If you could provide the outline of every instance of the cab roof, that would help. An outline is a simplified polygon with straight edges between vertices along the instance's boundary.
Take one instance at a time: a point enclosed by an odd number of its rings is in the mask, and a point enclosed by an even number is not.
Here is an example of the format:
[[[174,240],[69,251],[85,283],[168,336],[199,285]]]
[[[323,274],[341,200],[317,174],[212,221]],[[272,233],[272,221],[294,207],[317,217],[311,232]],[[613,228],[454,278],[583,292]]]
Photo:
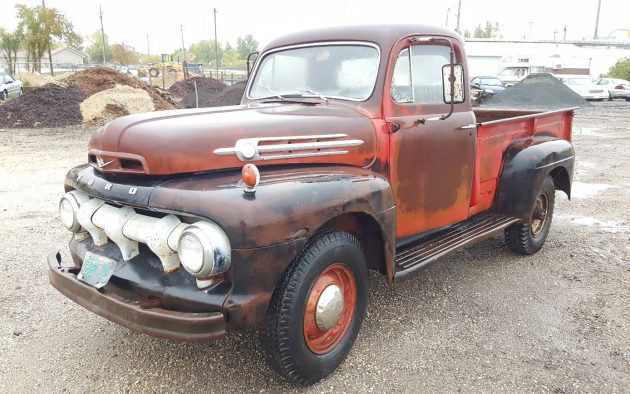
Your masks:
[[[272,41],[265,47],[263,51],[275,48],[293,45],[298,45],[306,43],[329,41],[362,41],[375,43],[384,51],[389,50],[401,37],[416,35],[432,35],[447,36],[453,38],[461,43],[462,39],[457,33],[449,29],[435,26],[425,25],[405,24],[395,25],[370,25],[342,26],[310,30],[294,33],[280,37]]]

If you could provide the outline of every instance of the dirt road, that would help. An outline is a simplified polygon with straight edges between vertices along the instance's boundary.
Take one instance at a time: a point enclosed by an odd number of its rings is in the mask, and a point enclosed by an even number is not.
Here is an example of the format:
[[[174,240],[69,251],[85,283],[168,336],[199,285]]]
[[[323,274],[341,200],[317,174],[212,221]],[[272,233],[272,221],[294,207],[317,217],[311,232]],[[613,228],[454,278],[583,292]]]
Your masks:
[[[254,331],[236,334],[210,344],[186,344],[155,339],[129,331],[92,314],[65,298],[48,284],[45,257],[51,250],[64,249],[70,235],[58,221],[57,204],[66,170],[84,161],[90,132],[78,129],[0,130],[0,237],[3,241],[0,262],[0,392],[121,392],[259,392],[263,391],[344,392],[490,391],[627,392],[630,386],[630,102],[604,102],[575,116],[574,141],[578,156],[573,201],[558,193],[552,231],[543,250],[533,257],[517,256],[505,248],[501,236],[463,251],[390,288],[379,275],[371,275],[368,314],[355,347],[341,368],[327,379],[307,389],[285,384],[266,365]]]

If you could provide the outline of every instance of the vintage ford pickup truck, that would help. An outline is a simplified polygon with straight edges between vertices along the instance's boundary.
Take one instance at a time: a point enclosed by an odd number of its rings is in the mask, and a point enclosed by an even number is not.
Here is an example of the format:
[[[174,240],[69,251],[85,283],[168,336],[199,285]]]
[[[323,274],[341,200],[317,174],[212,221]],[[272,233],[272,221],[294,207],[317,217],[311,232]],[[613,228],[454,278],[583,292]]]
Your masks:
[[[69,170],[59,207],[61,221],[73,234],[69,247],[73,263],[64,263],[58,251],[48,257],[50,283],[60,292],[91,311],[128,328],[162,338],[203,341],[221,337],[228,332],[258,326],[272,365],[288,380],[307,385],[331,373],[349,353],[361,326],[368,297],[368,270],[378,271],[389,284],[459,249],[504,232],[507,245],[517,253],[532,254],[541,249],[550,229],[556,188],[570,195],[574,158],[571,136],[573,109],[544,112],[471,108],[464,42],[455,32],[435,27],[406,25],[332,28],[295,34],[272,41],[258,57],[239,106],[155,112],[121,117],[95,132],[89,144],[88,163]]]

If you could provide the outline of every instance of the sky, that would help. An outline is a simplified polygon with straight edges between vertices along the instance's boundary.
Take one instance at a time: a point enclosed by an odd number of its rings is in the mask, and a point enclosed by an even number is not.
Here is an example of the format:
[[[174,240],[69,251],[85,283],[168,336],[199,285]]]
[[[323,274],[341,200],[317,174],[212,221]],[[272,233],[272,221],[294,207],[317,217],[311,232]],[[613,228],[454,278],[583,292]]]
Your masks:
[[[146,54],[148,34],[151,54],[170,53],[182,47],[180,24],[183,28],[184,43],[188,47],[193,42],[214,37],[213,8],[217,9],[217,27],[219,42],[229,41],[234,47],[238,37],[251,32],[260,43],[262,47],[276,37],[300,30],[340,25],[412,23],[445,26],[448,13],[448,28],[455,28],[458,0],[426,1],[388,0],[325,0],[309,1],[267,0],[263,1],[235,0],[142,0],[46,0],[46,6],[59,9],[74,24],[76,32],[85,37],[100,29],[98,5],[102,5],[104,29],[111,43],[123,42]],[[476,25],[487,21],[498,22],[503,37],[507,39],[530,38],[530,26],[532,39],[554,39],[554,30],[561,39],[563,26],[567,25],[567,39],[580,39],[593,37],[598,0],[461,0],[460,31],[473,30]],[[614,29],[621,28],[630,29],[630,0],[602,0],[599,28],[599,37],[605,37]],[[42,0],[0,0],[0,27],[12,29],[16,26],[15,4],[38,5]]]

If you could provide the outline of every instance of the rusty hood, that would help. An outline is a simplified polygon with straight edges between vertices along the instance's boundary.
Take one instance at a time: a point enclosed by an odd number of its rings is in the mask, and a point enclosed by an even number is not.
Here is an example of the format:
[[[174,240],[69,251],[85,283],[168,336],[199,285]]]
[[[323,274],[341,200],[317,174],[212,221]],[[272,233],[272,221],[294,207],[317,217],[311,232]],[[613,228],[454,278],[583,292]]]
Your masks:
[[[372,162],[376,149],[375,129],[370,118],[355,109],[337,104],[281,103],[273,104],[254,104],[226,107],[153,112],[126,116],[113,121],[96,132],[89,143],[89,163],[98,170],[107,173],[134,173],[152,175],[162,175],[236,168],[241,168],[247,161],[260,165],[294,164],[298,163],[341,164],[365,167]],[[290,149],[291,144],[295,144],[296,149]]]

